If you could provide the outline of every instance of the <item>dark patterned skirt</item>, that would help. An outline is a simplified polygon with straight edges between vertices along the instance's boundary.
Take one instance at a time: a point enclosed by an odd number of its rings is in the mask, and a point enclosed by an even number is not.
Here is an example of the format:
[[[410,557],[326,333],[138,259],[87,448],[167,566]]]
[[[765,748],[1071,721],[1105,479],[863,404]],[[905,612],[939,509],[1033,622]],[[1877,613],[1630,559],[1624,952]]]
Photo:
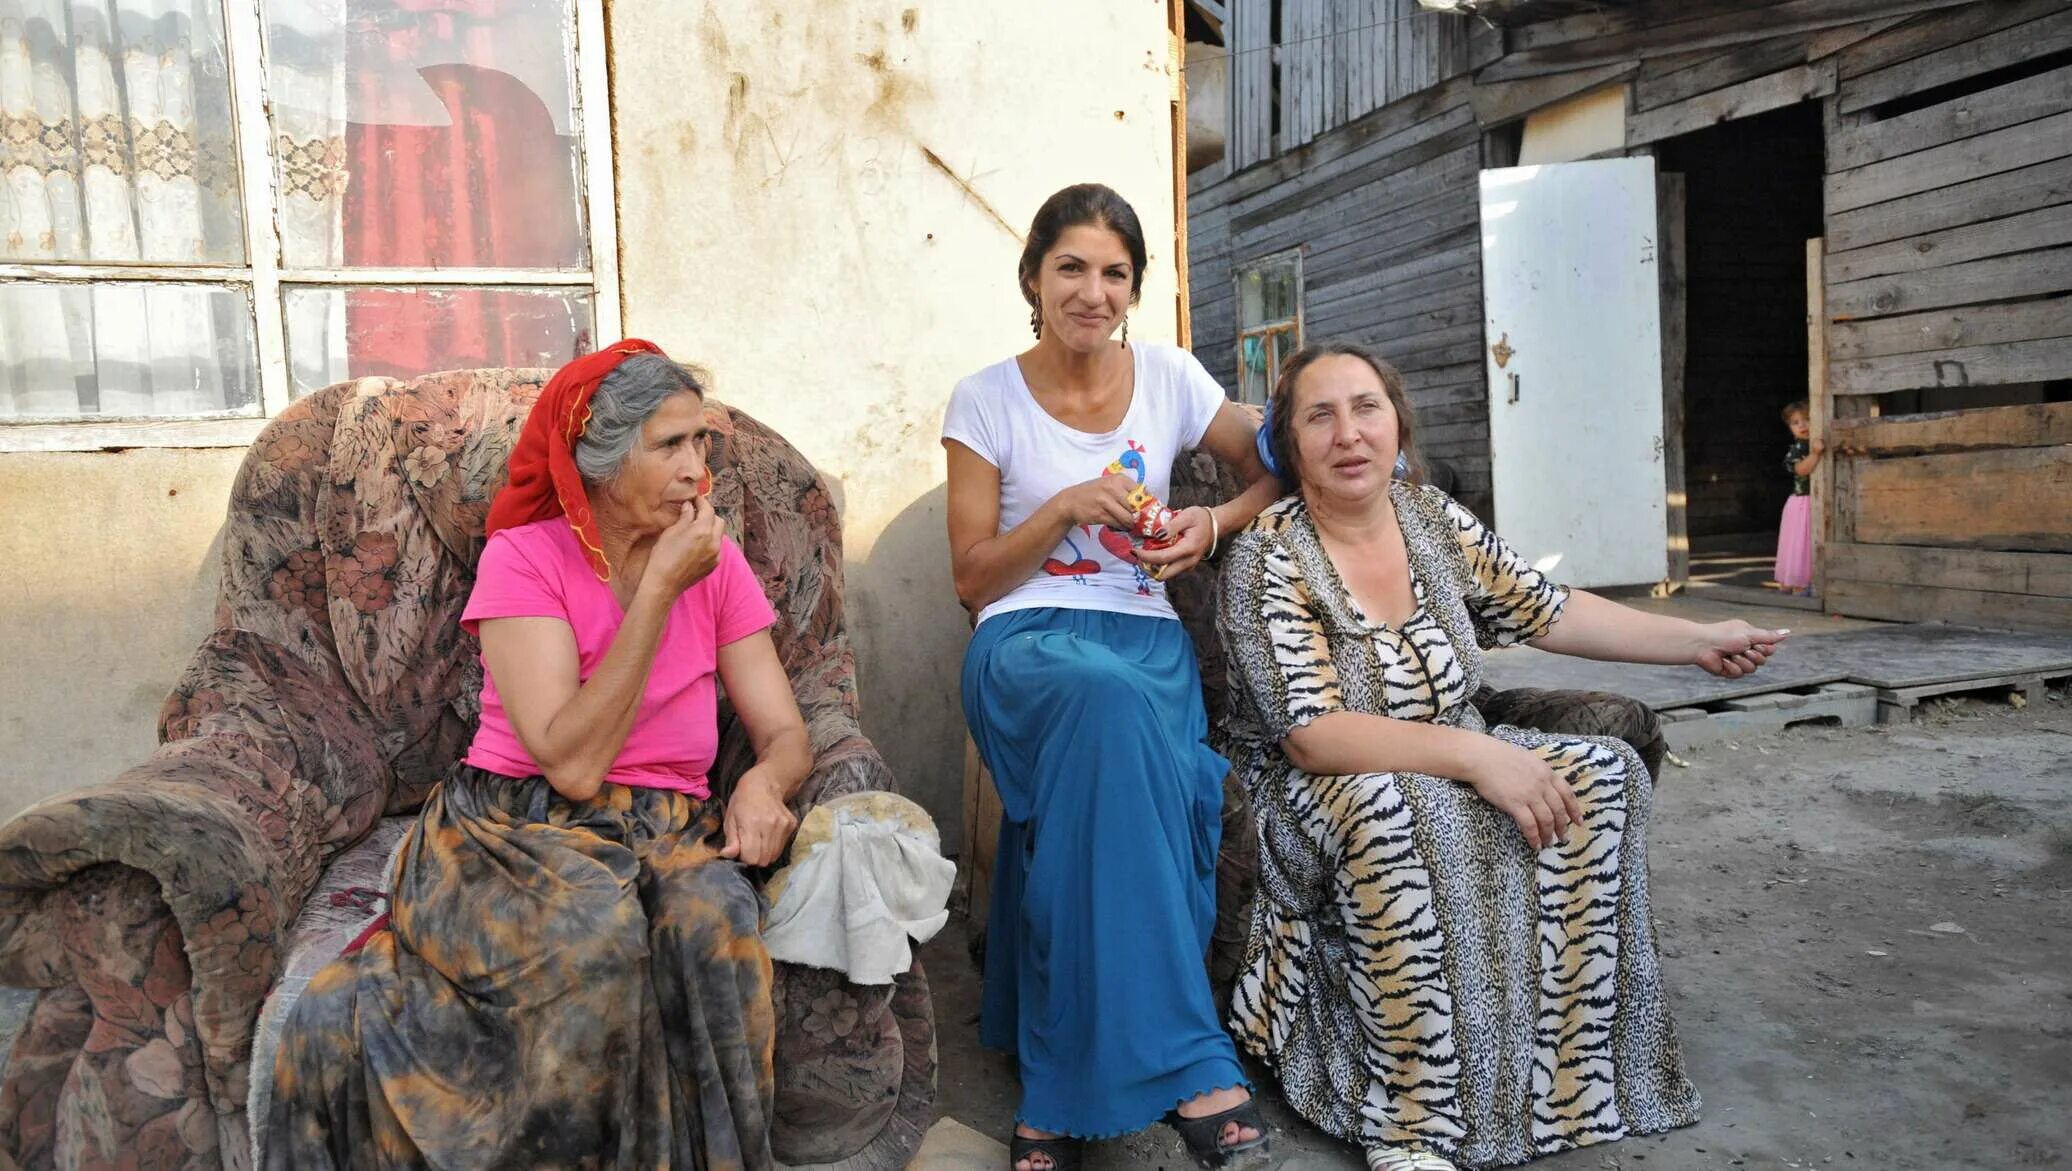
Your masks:
[[[320,972],[295,1006],[279,1049],[265,1165],[274,1171],[324,1169],[771,1168],[768,1136],[773,1090],[772,967],[760,938],[760,901],[737,864],[718,858],[719,805],[670,792],[607,784],[590,802],[568,803],[540,777],[520,781],[461,765],[433,793],[404,842],[397,867],[391,927]]]

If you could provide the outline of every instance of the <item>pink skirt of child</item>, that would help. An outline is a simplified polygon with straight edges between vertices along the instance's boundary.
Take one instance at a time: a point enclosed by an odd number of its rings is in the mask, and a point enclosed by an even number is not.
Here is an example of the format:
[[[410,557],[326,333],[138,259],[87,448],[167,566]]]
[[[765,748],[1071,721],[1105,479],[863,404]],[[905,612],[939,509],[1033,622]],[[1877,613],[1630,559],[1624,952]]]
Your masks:
[[[1775,580],[1787,589],[1803,590],[1810,587],[1812,579],[1812,546],[1810,496],[1795,494],[1788,498],[1782,512],[1775,563]]]

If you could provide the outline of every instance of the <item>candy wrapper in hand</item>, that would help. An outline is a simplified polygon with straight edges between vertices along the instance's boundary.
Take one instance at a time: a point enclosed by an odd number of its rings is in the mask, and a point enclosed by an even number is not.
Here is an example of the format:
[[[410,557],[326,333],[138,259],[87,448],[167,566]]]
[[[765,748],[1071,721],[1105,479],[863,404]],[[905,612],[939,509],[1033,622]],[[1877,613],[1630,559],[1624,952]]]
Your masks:
[[[1147,542],[1155,540],[1169,543],[1168,530],[1176,514],[1141,485],[1137,485],[1125,498],[1125,503],[1132,513],[1132,523],[1126,531],[1133,539]]]

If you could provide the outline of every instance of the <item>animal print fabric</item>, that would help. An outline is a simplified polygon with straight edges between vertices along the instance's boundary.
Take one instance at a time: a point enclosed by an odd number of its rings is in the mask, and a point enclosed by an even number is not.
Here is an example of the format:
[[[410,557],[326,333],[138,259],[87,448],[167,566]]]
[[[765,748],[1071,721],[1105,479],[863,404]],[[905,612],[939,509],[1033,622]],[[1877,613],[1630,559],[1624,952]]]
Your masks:
[[[1684,1073],[1653,938],[1644,858],[1652,779],[1633,747],[1618,739],[1555,735],[1486,724],[1469,701],[1481,683],[1479,634],[1498,644],[1533,638],[1558,621],[1567,593],[1531,568],[1459,505],[1432,489],[1397,483],[1391,490],[1409,556],[1417,608],[1399,629],[1368,620],[1342,584],[1299,498],[1281,501],[1236,539],[1222,568],[1217,621],[1234,684],[1231,740],[1261,834],[1260,884],[1229,1021],[1242,1046],[1271,1064],[1297,1111],[1328,1132],[1361,1145],[1422,1143],[1468,1166],[1495,1166],[1696,1121],[1699,1099]],[[1490,734],[1542,756],[1575,791],[1586,815],[1564,845],[1534,853],[1510,820],[1457,781],[1408,773],[1313,776],[1295,768],[1277,745],[1291,731],[1336,710],[1435,722]]]

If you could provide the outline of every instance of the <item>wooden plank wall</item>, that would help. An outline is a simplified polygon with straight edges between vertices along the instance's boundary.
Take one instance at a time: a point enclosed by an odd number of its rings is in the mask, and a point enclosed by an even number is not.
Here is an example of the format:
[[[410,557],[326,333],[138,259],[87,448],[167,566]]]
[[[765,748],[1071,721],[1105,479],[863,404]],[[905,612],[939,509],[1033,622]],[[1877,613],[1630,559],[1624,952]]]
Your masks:
[[[1462,78],[1396,102],[1266,164],[1190,194],[1190,289],[1197,355],[1225,386],[1237,385],[1234,273],[1243,261],[1299,247],[1303,252],[1307,340],[1350,339],[1370,345],[1404,372],[1418,415],[1422,451],[1453,465],[1463,503],[1486,511],[1489,493],[1487,411],[1483,378],[1477,174],[1481,142]]]
[[[1833,503],[1838,540],[1827,564],[1828,602],[1844,613],[1895,619],[1925,618],[2020,628],[2072,628],[2072,402],[2003,407],[2012,384],[2039,400],[2062,397],[2072,374],[2072,64],[2024,69],[2024,64],[2072,49],[2072,6],[2041,0],[1972,6],[1916,18],[1838,52],[1825,185],[1828,340],[1831,394],[1873,398],[1887,417],[1838,420],[1834,433],[1850,448],[1848,487]],[[1893,417],[1923,401],[1958,409]]]
[[[1837,537],[1827,559],[1828,602],[1845,613],[1899,620],[1938,620],[2017,629],[2072,629],[2072,403],[2064,402],[1884,418],[1841,420],[1830,426],[1831,441],[1866,451],[1850,461],[1856,483],[1842,506]]]
[[[1471,23],[1420,7],[1415,0],[1282,0],[1278,58],[1281,150],[1293,149],[1403,97],[1412,95],[1466,71],[1470,62]]]
[[[2072,374],[2072,58],[2072,5],[2060,0],[1657,0],[1504,30],[1500,46],[1463,19],[1459,41],[1430,20],[1376,21],[1410,13],[1414,0],[1282,0],[1282,26],[1256,35],[1286,42],[1254,94],[1280,92],[1280,117],[1234,159],[1235,171],[1190,187],[1196,352],[1222,380],[1234,382],[1233,266],[1278,250],[1304,248],[1308,338],[1363,337],[1405,368],[1416,391],[1430,451],[1462,467],[1465,492],[1487,493],[1486,402],[1481,368],[1475,136],[1589,87],[1619,82],[1628,86],[1627,147],[1636,152],[1719,123],[1810,101],[1823,110],[1824,347],[1836,446],[1898,424],[1893,413],[1958,407],[1964,413],[1907,421],[1928,431],[1931,448],[1840,457],[1833,468],[1831,602],[1857,615],[2072,628],[2064,582],[2072,578],[2072,524],[2061,515],[2072,449],[2055,425],[2008,436],[2005,402],[2059,410]],[[1233,0],[1234,25],[1247,10],[1270,11],[1271,0]]]
[[[1231,0],[1227,35],[1230,61],[1231,118],[1227,149],[1232,167],[1240,170],[1269,158],[1273,152],[1274,124],[1274,35],[1272,17],[1273,0]]]

